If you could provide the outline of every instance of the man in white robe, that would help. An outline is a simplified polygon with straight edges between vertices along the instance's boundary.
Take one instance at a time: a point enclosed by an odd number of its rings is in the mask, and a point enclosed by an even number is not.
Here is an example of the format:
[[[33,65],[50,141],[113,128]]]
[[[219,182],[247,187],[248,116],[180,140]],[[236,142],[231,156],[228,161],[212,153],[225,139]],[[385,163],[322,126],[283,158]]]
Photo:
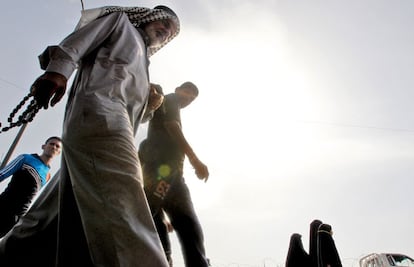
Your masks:
[[[32,92],[40,105],[47,109],[49,102],[53,107],[65,93],[67,81],[76,68],[78,69],[68,98],[62,134],[63,150],[60,174],[58,236],[57,255],[56,266],[123,266],[162,267],[167,265],[148,207],[143,189],[141,170],[137,156],[134,137],[139,123],[144,113],[149,93],[148,57],[178,34],[179,30],[179,21],[174,12],[167,7],[159,6],[153,9],[109,7],[85,12],[78,26],[77,30],[64,39],[58,46],[50,46],[39,58],[45,73],[33,83]]]

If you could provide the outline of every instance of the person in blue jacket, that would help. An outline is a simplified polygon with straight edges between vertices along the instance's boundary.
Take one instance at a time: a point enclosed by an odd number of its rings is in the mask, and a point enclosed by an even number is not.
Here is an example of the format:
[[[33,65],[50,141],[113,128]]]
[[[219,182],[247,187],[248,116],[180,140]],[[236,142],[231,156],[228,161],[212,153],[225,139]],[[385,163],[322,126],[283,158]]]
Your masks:
[[[0,237],[4,236],[14,225],[22,214],[23,215],[30,204],[35,194],[46,184],[50,177],[50,165],[54,157],[60,154],[62,145],[60,137],[53,136],[47,139],[45,143],[41,147],[43,151],[41,155],[35,154],[21,154],[2,169],[0,171],[0,182],[11,176],[12,176],[5,190],[0,195],[0,211],[1,215],[0,224]]]

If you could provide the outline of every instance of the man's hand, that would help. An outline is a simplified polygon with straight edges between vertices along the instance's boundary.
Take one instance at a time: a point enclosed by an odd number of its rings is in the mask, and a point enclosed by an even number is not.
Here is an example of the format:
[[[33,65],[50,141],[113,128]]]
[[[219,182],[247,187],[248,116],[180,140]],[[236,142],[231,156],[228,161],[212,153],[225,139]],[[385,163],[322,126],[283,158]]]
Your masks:
[[[62,75],[58,73],[50,72],[46,72],[35,80],[31,88],[31,92],[34,96],[35,99],[41,108],[48,109],[49,101],[52,107],[59,102],[65,93],[66,89],[67,79]]]
[[[164,214],[163,222],[167,229],[167,232],[170,233],[174,231],[174,229],[169,219],[165,218],[165,216]]]
[[[209,175],[208,169],[206,165],[202,163],[199,159],[195,157],[196,158],[189,158],[190,162],[195,169],[195,173],[200,180],[205,180],[203,181],[207,182]]]
[[[158,109],[161,105],[164,99],[164,94],[163,96],[162,90],[160,86],[155,84],[151,84],[150,87],[150,92],[148,102],[148,109],[151,109],[149,110],[154,111]],[[158,86],[159,88],[156,87]]]

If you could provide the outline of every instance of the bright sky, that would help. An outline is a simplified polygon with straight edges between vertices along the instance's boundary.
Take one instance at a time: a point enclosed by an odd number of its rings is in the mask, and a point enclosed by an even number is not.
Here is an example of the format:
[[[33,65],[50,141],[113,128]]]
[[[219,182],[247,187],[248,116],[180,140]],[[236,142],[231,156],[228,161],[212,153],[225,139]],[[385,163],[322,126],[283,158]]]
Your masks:
[[[414,1],[362,0],[333,1],[310,0],[204,1],[198,0],[122,1],[84,0],[85,8],[112,5],[153,7],[163,3],[176,11],[181,20],[181,34],[151,58],[151,80],[162,85],[166,93],[172,92],[176,86],[187,80],[193,81],[200,88],[200,96],[193,104],[182,111],[183,127],[188,140],[202,161],[208,165],[211,177],[207,183],[199,182],[187,162],[185,175],[204,231],[206,249],[214,267],[235,266],[284,266],[291,233],[301,233],[304,246],[308,250],[310,221],[317,218],[333,226],[335,243],[345,267],[357,266],[357,258],[372,252],[399,252],[413,257],[414,221],[412,194],[414,166],[414,109],[413,100],[414,42]],[[56,44],[73,30],[80,15],[81,1],[23,0],[4,3],[0,24],[2,39],[0,50],[2,62],[0,66],[0,121],[6,125],[8,114],[27,93],[31,84],[42,73],[36,57],[49,45]],[[40,146],[49,135],[60,135],[66,98],[53,109],[42,110],[26,130],[13,156],[22,153],[41,153]],[[18,131],[14,129],[0,135],[0,157],[4,157]],[[184,266],[179,247],[173,233],[174,243],[173,252],[176,267]],[[146,132],[145,124],[137,137],[137,145]],[[60,167],[57,159],[52,167],[54,172]],[[0,192],[7,185],[7,181],[0,183]]]

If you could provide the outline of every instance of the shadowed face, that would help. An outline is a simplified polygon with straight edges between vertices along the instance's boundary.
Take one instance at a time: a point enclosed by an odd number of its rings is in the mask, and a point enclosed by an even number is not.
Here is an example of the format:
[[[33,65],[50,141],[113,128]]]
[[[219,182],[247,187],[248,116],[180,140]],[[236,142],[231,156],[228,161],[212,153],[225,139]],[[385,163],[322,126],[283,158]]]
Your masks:
[[[178,87],[175,92],[178,97],[181,109],[187,106],[193,102],[197,96],[197,94],[193,91],[184,87]]]
[[[143,29],[149,38],[150,44],[149,42],[149,47],[157,47],[161,45],[165,42],[172,36],[173,36],[177,29],[176,25],[170,20],[168,19],[162,19],[164,20],[159,20],[147,23],[144,27]]]

